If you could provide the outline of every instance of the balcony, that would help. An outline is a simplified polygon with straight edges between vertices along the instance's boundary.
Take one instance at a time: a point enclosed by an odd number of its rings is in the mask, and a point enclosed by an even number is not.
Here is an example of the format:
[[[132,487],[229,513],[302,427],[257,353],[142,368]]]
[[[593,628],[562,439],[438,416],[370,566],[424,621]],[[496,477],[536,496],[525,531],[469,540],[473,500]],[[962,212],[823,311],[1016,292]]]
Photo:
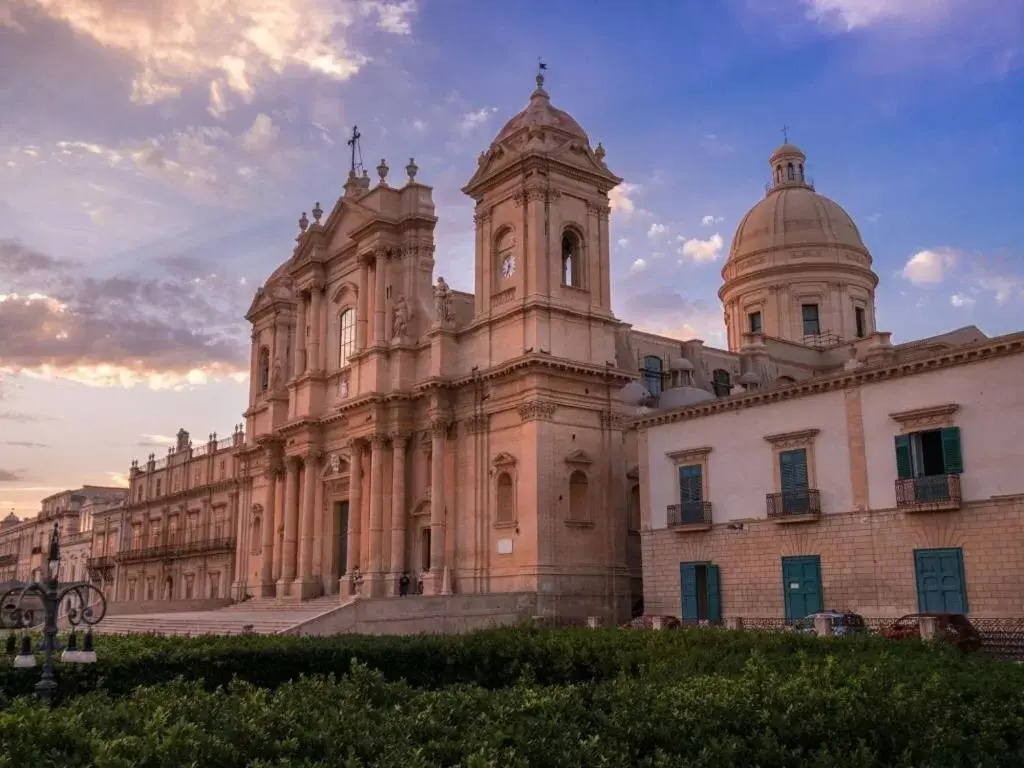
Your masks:
[[[770,520],[781,523],[813,522],[821,516],[820,492],[815,489],[799,489],[797,490],[766,494],[767,515]]]
[[[712,527],[712,502],[688,502],[683,504],[670,505],[666,508],[667,514],[667,523],[669,528],[681,532],[706,531]]]
[[[897,507],[909,512],[925,512],[961,509],[962,499],[960,474],[943,474],[903,479],[897,479],[895,483],[896,503]]]
[[[116,561],[114,556],[97,556],[87,558],[87,569],[90,571],[106,569],[114,567]]]
[[[15,552],[10,553],[0,554],[0,567],[5,567],[18,564],[19,560],[19,555]]]
[[[212,537],[204,536],[197,532],[188,532],[171,535],[148,542],[134,542],[131,547],[116,554],[117,562],[124,563],[163,559],[172,559],[198,555],[206,555],[234,551],[236,541],[234,536],[215,535]]]

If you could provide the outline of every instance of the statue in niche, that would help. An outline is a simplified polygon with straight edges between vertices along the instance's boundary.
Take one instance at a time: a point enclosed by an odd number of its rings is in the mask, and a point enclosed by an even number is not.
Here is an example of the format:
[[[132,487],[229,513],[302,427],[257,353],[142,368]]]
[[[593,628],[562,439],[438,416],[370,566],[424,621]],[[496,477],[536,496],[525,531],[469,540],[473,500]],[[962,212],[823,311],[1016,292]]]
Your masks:
[[[282,387],[284,383],[283,376],[283,368],[280,359],[276,359],[272,371],[270,383],[272,389],[276,390]]]
[[[408,304],[404,296],[399,296],[393,308],[393,339],[402,339],[406,334],[410,319],[410,312]]]
[[[453,308],[451,298],[452,293],[449,286],[442,276],[439,276],[434,291],[435,304],[439,321],[444,322],[452,320],[454,316]]]

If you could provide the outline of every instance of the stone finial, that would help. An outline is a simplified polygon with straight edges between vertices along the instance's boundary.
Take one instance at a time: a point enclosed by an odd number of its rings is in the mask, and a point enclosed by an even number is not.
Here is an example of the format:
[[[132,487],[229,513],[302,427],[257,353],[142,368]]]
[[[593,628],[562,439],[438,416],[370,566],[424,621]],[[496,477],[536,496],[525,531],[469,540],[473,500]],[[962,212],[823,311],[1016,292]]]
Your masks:
[[[389,168],[384,158],[382,158],[379,164],[376,169],[380,180],[380,185],[385,186]]]
[[[315,223],[319,224],[323,213],[321,206],[319,201],[317,201],[312,211]]]
[[[407,173],[408,177],[408,182],[411,183],[415,182],[415,178],[419,169],[418,168],[413,157],[410,157],[409,162],[405,169]]]
[[[298,225],[299,223],[300,232],[306,232],[309,225],[309,221],[306,212],[303,212],[299,220]]]
[[[603,146],[603,143],[600,142],[595,150],[595,156],[599,161],[603,162],[606,155],[606,151]]]

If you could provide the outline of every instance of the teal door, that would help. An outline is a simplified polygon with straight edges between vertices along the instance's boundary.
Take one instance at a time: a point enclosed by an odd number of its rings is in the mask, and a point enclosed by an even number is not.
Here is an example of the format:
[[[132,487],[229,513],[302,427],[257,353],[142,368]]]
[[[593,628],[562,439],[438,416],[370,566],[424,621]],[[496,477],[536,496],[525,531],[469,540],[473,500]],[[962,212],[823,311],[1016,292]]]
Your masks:
[[[720,575],[718,566],[708,562],[680,563],[681,611],[682,620],[686,623],[696,623],[700,621],[720,622],[722,618]]]
[[[946,549],[919,549],[914,551],[918,601],[918,611],[925,612],[967,613],[968,607],[965,585],[962,549],[958,548]]]
[[[816,556],[782,557],[782,565],[785,615],[786,621],[793,621],[823,610],[823,599],[822,595],[820,557]]]

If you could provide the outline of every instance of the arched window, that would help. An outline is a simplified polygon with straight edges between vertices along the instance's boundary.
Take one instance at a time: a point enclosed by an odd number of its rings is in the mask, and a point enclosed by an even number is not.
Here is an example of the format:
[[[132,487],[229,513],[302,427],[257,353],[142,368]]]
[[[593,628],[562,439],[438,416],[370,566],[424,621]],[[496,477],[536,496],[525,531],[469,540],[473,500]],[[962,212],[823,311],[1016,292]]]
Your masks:
[[[339,320],[339,368],[347,366],[349,359],[355,348],[355,311],[350,308],[342,311]]]
[[[511,475],[507,472],[502,472],[498,475],[496,486],[496,521],[500,523],[506,523],[515,521],[515,510],[514,487]]]
[[[788,180],[792,181],[795,180],[795,171],[793,163],[788,163],[787,167],[788,171]]]
[[[259,351],[258,366],[258,373],[259,391],[264,392],[269,388],[270,382],[270,353],[268,347],[261,347]]]
[[[659,357],[652,355],[648,355],[643,358],[643,364],[642,371],[644,386],[652,396],[659,396],[662,391],[663,362]]]
[[[730,395],[731,391],[731,379],[728,371],[721,369],[716,369],[713,373],[713,387],[715,395],[719,397],[726,397]]]
[[[589,512],[588,507],[588,480],[586,474],[580,470],[576,470],[571,474],[569,484],[569,516],[571,520],[584,521],[588,519]]]
[[[782,166],[778,165],[776,168],[776,181],[781,183],[783,179],[783,175]]]
[[[580,237],[573,230],[567,230],[563,233],[561,247],[562,269],[562,285],[578,288],[582,287],[582,260],[581,255],[582,251]]]
[[[802,182],[804,178],[804,168],[801,162],[798,167],[799,178]]]

